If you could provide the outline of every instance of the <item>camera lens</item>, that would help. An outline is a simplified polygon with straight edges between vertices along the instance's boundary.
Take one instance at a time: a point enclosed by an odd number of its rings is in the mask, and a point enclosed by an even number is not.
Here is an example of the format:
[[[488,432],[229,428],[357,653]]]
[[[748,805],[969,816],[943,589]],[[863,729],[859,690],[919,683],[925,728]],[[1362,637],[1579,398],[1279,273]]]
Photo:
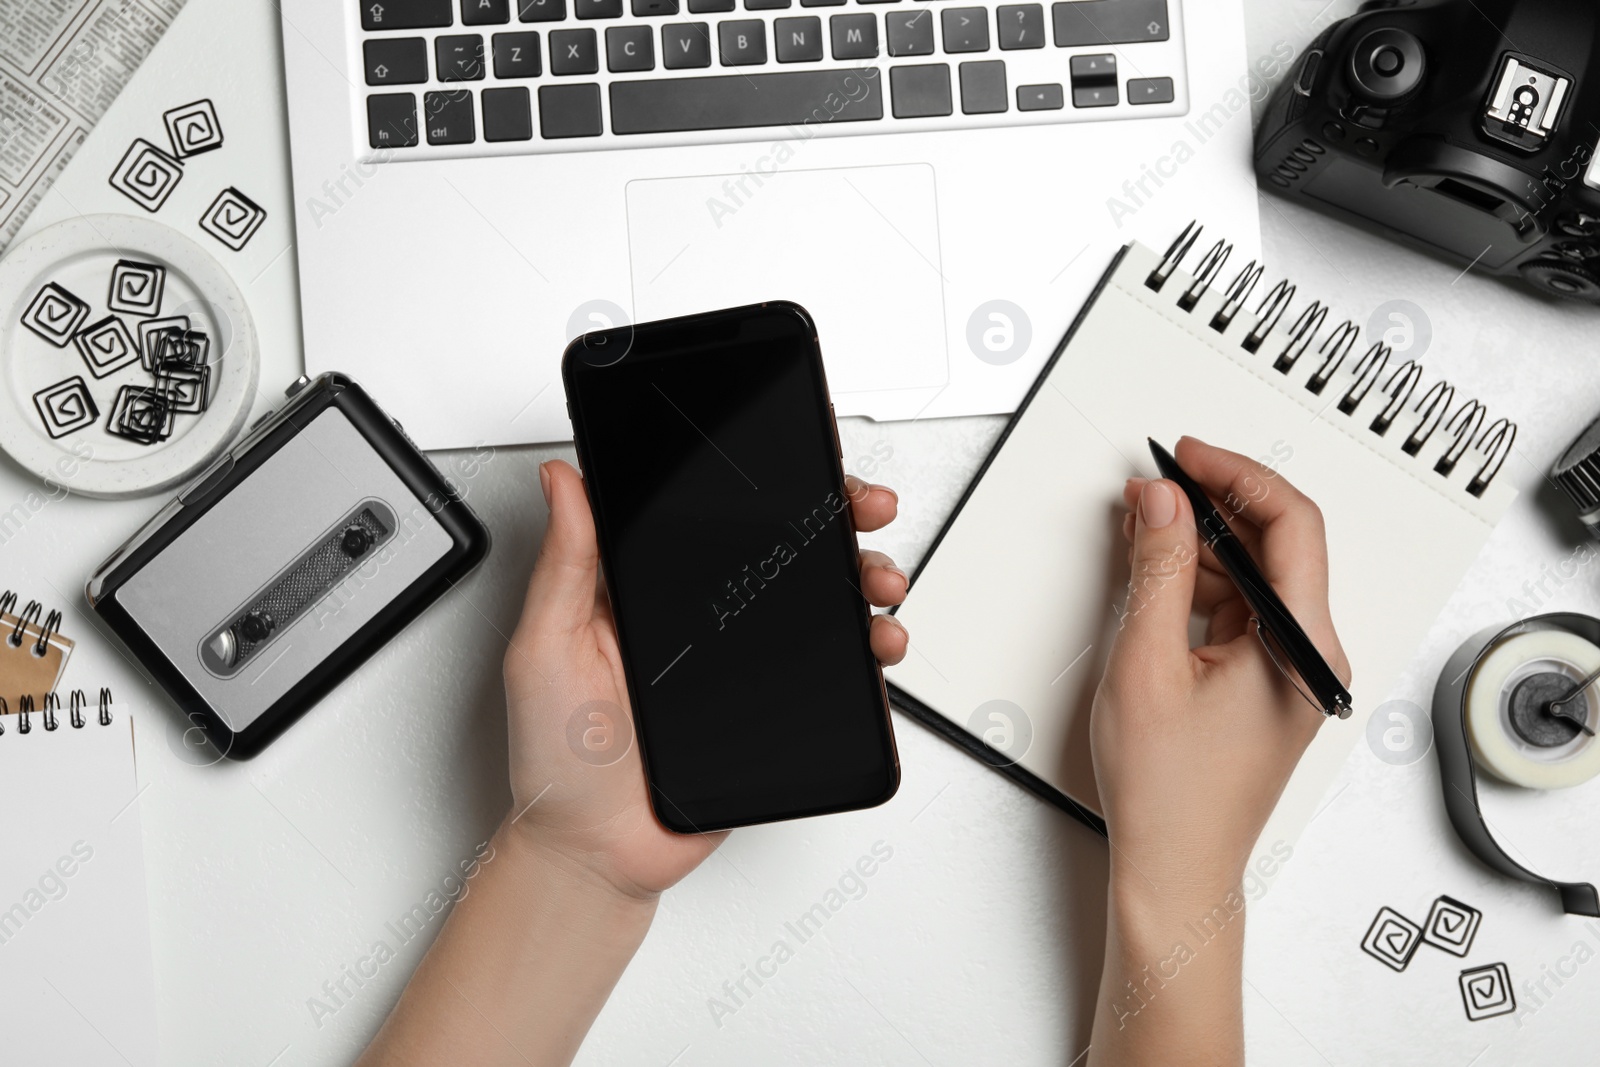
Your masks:
[[[275,622],[270,613],[258,610],[250,612],[239,624],[239,631],[242,636],[253,643],[257,643],[267,638],[275,627]]]
[[[350,526],[343,533],[340,543],[342,551],[349,557],[353,559],[361,556],[370,548],[373,542],[372,535],[362,526]]]
[[[1388,106],[1398,103],[1417,89],[1422,83],[1425,71],[1425,59],[1421,41],[1409,32],[1392,28],[1382,28],[1370,32],[1356,44],[1350,55],[1349,74],[1355,94],[1373,104]]]

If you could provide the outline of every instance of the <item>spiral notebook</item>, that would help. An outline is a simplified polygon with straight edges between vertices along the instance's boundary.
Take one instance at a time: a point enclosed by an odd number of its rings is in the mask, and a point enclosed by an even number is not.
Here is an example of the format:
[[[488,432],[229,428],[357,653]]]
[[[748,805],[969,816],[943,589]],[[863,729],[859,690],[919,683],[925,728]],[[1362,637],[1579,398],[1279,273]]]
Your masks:
[[[154,1067],[159,1062],[154,983],[131,720],[104,689],[93,699],[76,690],[63,701],[52,692],[36,705],[27,695],[16,713],[0,715],[0,807],[5,813],[5,846],[0,852],[0,1005],[4,1005],[0,1060],[21,1067],[68,1064],[78,1067]]]
[[[7,590],[0,594],[0,713],[16,709],[22,696],[30,697],[38,706],[56,687],[73,647],[73,642],[58,633],[63,614],[58,610],[47,610],[41,602],[32,599],[23,604],[16,592]]]
[[[1120,503],[1127,476],[1157,477],[1145,438],[1171,445],[1185,433],[1261,459],[1310,495],[1323,509],[1329,538],[1332,612],[1353,667],[1354,717],[1326,723],[1291,781],[1258,847],[1292,841],[1313,815],[1376,705],[1387,698],[1430,626],[1516,494],[1501,472],[1517,428],[1379,343],[1365,342],[1351,321],[1330,328],[1329,308],[1301,301],[1287,281],[1254,300],[1263,271],[1255,262],[1233,274],[1224,241],[1199,256],[1193,227],[1164,256],[1136,244],[1123,249],[1056,351],[917,570],[899,616],[912,636],[909,655],[886,672],[895,704],[936,731],[1097,828],[1103,828],[1090,756],[1089,709],[1129,583]]]

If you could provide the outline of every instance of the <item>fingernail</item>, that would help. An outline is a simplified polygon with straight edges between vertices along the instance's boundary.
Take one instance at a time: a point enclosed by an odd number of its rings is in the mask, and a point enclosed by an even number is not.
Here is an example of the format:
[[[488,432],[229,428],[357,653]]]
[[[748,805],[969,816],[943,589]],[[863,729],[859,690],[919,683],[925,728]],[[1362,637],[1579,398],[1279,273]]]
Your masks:
[[[1161,529],[1170,524],[1176,516],[1177,506],[1176,496],[1166,481],[1152,481],[1145,485],[1140,494],[1140,515],[1145,525],[1152,529]]]
[[[542,491],[547,507],[551,505],[551,479],[546,463],[539,464],[539,477]]]
[[[897,492],[888,486],[874,483],[873,488],[887,493],[892,496],[898,504],[898,496]]]
[[[909,578],[907,574],[895,564],[887,564],[883,569],[902,578],[905,583],[909,586]]]
[[[893,615],[887,614],[883,614],[878,616],[886,620],[891,625],[903,634],[907,633],[906,629],[902,623]]]

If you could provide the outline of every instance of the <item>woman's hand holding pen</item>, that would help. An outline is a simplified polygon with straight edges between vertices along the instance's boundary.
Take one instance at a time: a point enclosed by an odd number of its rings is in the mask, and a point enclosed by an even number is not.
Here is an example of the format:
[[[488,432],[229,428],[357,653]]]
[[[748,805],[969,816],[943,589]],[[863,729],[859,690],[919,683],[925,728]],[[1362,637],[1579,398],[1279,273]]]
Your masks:
[[[1253,847],[1291,773],[1324,720],[1279,672],[1253,631],[1250,609],[1217,561],[1200,543],[1190,502],[1172,482],[1131,479],[1125,491],[1132,577],[1128,605],[1093,707],[1091,733],[1095,770],[1111,843],[1106,964],[1096,1016],[1093,1063],[1187,1063],[1197,1052],[1206,1063],[1237,1062],[1243,1057],[1239,994],[1243,917],[1240,884]],[[1351,671],[1329,615],[1327,542],[1320,510],[1276,471],[1244,457],[1185,437],[1176,448],[1178,461],[1226,510],[1231,525],[1274,588],[1339,677],[1348,683]],[[1184,964],[1185,978],[1171,983],[1151,970],[1171,957],[1176,943],[1196,941],[1185,929],[1205,918],[1222,931]],[[1166,1048],[1169,1036],[1198,1033],[1213,1039],[1188,1049]],[[1205,645],[1191,649],[1188,629],[1193,614],[1207,621]],[[1170,1013],[1172,1026],[1136,1025],[1145,1012]]]

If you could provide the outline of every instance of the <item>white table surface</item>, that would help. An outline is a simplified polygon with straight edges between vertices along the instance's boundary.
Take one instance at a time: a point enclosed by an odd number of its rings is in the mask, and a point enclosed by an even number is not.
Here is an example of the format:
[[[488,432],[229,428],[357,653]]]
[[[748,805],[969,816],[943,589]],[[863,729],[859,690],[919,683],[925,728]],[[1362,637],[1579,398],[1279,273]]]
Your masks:
[[[403,944],[393,929],[474,854],[509,805],[500,660],[545,523],[535,466],[568,446],[438,454],[495,535],[489,561],[253,762],[198,767],[180,758],[174,709],[94,628],[77,594],[88,571],[160,502],[65,500],[40,510],[0,548],[0,578],[71,603],[68,628],[81,642],[70,685],[110,683],[135,715],[162,1038],[169,1064],[303,1065],[348,1063],[377,1028],[443,917]],[[1085,1047],[1103,940],[1105,844],[1086,830],[906,719],[896,716],[904,780],[897,798],[875,811],[741,831],[665,899],[653,930],[592,1031],[580,1064],[1074,1064]],[[1401,1063],[1471,1065],[1583,1062],[1599,1041],[1600,925],[1560,915],[1551,894],[1493,877],[1464,851],[1445,821],[1434,756],[1393,767],[1361,744],[1275,883],[1249,909],[1246,1011],[1251,1062],[1278,1065]],[[1439,620],[1395,696],[1427,706],[1439,665],[1466,636],[1531,609],[1600,612],[1600,568],[1586,566],[1565,582],[1548,576],[1578,552],[1583,533],[1542,475],[1558,452],[1600,409],[1591,309],[1550,306],[1514,288],[1421,256],[1275,199],[1261,200],[1269,279],[1280,271],[1360,323],[1387,300],[1411,300],[1432,324],[1426,363],[1522,425],[1508,473],[1524,493]],[[1003,423],[995,418],[841,426],[847,465],[892,446],[876,477],[901,491],[901,522],[864,540],[912,565],[922,554]],[[1600,878],[1600,789],[1547,799],[1496,791],[1485,800],[1502,832],[1557,875]],[[1404,974],[1388,971],[1357,947],[1380,904],[1421,920],[1441,892],[1478,906],[1486,917],[1465,962],[1424,947]],[[1312,26],[1354,6],[1250,0],[1250,56],[1310,40]],[[1473,1024],[1464,1017],[1455,981],[1461,967],[1506,962],[1523,1012]],[[803,945],[783,925],[809,909],[878,841],[893,857]],[[786,936],[795,955],[736,1003],[725,990]],[[397,955],[376,976],[333,997],[325,991],[382,939]],[[37,486],[9,461],[0,462],[0,503],[22,499]],[[1396,536],[1419,536],[1395,516]]]

